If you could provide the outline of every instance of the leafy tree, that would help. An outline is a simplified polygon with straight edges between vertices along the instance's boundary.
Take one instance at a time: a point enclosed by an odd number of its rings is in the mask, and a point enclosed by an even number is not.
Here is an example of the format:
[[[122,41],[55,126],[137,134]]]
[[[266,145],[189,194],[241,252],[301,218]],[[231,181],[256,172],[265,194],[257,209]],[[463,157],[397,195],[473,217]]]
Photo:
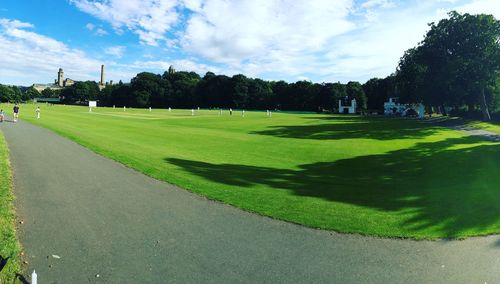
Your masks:
[[[62,91],[57,90],[49,89],[51,88],[47,88],[41,91],[43,92],[40,93],[42,97],[47,98],[58,98],[61,92]]]
[[[441,20],[437,24],[431,23],[430,28],[421,44],[415,48],[408,50],[401,59],[397,71],[398,85],[401,89],[402,93],[406,94],[408,99],[420,99],[428,104],[437,105],[454,105],[467,104],[471,110],[476,105],[480,105],[484,120],[490,120],[489,107],[493,102],[487,98],[487,89],[494,85],[500,69],[500,22],[490,15],[478,15],[462,14],[455,12],[449,12],[449,18]]]
[[[93,81],[84,81],[80,82],[77,82],[73,85],[65,88],[61,91],[60,95],[63,99],[64,102],[69,103],[83,103],[90,100],[96,100],[100,92],[99,88],[97,83]],[[43,91],[42,94],[43,96]]]
[[[39,91],[32,87],[31,87],[27,89],[26,90],[23,94],[23,100],[28,100],[33,99],[37,97],[40,97],[41,95]]]
[[[382,113],[384,103],[391,97],[395,96],[395,76],[389,76],[383,79],[375,78],[370,79],[363,85],[363,89],[366,95],[367,99],[367,108],[370,110],[376,110]]]
[[[324,83],[319,85],[319,90],[318,94],[316,98],[316,103],[318,106],[318,111],[322,111],[323,109],[332,110],[334,109],[336,105],[336,101],[334,89],[334,84],[332,83]]]
[[[131,89],[130,85],[121,83],[123,84],[119,84],[112,90],[111,95],[111,104],[109,105],[126,106],[132,106],[134,100]]]
[[[172,97],[171,101],[173,106],[177,107],[192,108],[200,105],[200,100],[196,92],[198,83],[201,79],[197,73],[193,72],[187,72],[183,71],[172,73],[167,71],[163,74],[162,78],[170,83],[172,88]]]
[[[124,105],[136,107],[145,107],[150,106],[151,97],[152,97],[154,93],[155,102],[161,102],[165,100],[165,91],[161,87],[162,76],[148,72],[143,72],[136,75],[136,77],[132,78],[130,86],[132,94],[132,100],[125,102],[124,101]]]
[[[108,85],[103,89],[102,89],[98,97],[99,103],[99,105],[106,106],[111,106],[113,105],[113,101],[112,96],[113,92],[118,88],[118,85]]]
[[[13,88],[9,86],[1,85],[0,83],[0,101],[5,102],[13,101],[17,101],[17,99]]]
[[[232,90],[231,95],[232,106],[238,108],[246,108],[247,104],[249,88],[249,86],[251,83],[252,79],[248,78],[242,74],[238,74],[233,76],[230,81],[231,81],[231,86]]]
[[[359,109],[360,107],[362,110],[366,110],[367,106],[367,99],[362,86],[359,82],[351,81],[347,83],[346,87],[346,91],[347,95],[351,98],[355,98]]]
[[[290,87],[288,83],[284,81],[280,80],[282,81],[273,82],[271,85],[272,90],[274,94],[274,107],[278,109],[284,109],[288,108],[288,99],[290,95]]]
[[[271,86],[269,82],[259,79],[254,79],[249,82],[248,91],[248,102],[246,107],[250,109],[268,109],[273,108],[273,94]]]
[[[196,92],[201,101],[201,105],[205,107],[220,107],[224,108],[235,107],[231,100],[233,91],[230,77],[223,75],[216,75],[208,71],[199,84]]]

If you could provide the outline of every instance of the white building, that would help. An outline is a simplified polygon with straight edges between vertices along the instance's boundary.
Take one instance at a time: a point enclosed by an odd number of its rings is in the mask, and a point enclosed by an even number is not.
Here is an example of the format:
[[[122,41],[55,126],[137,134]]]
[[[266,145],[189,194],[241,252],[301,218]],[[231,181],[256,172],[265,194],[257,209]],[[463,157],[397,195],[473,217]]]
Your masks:
[[[424,105],[420,103],[418,104],[401,104],[398,102],[398,98],[392,97],[394,98],[389,98],[389,101],[384,103],[384,114],[386,115],[403,116],[408,116],[414,114],[416,114],[419,118],[423,118],[425,114],[425,109]]]
[[[356,113],[357,105],[355,98],[352,99],[352,100],[348,97],[347,96],[344,98],[339,100],[339,113],[346,114],[354,114]]]

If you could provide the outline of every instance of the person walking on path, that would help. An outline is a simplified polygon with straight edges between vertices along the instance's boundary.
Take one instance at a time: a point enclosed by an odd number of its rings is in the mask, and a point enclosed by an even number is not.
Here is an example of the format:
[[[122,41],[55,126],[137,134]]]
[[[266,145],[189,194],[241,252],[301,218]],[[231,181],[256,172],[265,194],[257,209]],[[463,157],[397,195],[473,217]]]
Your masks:
[[[3,122],[4,118],[4,114],[3,109],[0,109],[0,122]]]
[[[36,113],[36,118],[39,119],[40,119],[40,108],[38,105],[35,111]]]
[[[14,107],[13,108],[13,114],[14,122],[17,122],[19,115],[19,107],[17,103],[16,103]]]

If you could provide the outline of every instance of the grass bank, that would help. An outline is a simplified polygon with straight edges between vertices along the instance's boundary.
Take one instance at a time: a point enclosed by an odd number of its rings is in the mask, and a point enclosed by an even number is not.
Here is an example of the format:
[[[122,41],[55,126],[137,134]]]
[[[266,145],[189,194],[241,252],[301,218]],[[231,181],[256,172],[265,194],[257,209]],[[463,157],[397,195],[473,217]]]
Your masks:
[[[19,258],[20,246],[16,239],[14,210],[13,205],[12,182],[12,178],[9,161],[8,150],[3,134],[0,131],[0,283],[17,283],[16,275],[20,270]]]
[[[473,121],[475,122],[471,122],[468,124],[476,128],[481,129],[499,134],[500,134],[500,124],[493,122],[483,122]]]
[[[500,176],[498,172],[500,156],[500,143],[495,143],[432,124],[409,120],[372,117],[274,113],[272,117],[267,117],[265,112],[233,113],[203,110],[192,115],[191,110],[155,110],[99,108],[90,113],[86,107],[42,105],[42,119],[35,119],[34,105],[22,105],[20,119],[48,128],[97,152],[153,177],[172,183],[212,199],[221,201],[256,213],[313,227],[352,233],[390,237],[427,238],[462,237],[500,233]]]

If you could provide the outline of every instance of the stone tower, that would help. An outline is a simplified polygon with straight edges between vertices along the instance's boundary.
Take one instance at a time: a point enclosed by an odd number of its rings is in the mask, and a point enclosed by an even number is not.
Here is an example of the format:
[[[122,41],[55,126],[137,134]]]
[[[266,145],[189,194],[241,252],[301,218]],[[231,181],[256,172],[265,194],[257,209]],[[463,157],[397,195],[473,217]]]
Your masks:
[[[62,68],[59,68],[58,75],[57,84],[59,87],[63,87],[64,83],[64,73]]]

